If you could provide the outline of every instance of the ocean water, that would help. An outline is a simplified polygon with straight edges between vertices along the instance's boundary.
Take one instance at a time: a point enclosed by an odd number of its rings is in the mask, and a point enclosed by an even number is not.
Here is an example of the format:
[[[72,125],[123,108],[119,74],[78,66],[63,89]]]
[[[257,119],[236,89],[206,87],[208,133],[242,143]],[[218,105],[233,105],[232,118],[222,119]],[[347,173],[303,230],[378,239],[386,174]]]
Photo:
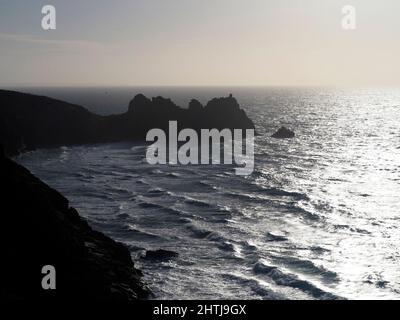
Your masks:
[[[171,98],[180,105],[185,105],[193,97],[205,102],[215,96],[225,96],[232,92],[255,123],[259,134],[255,139],[255,172],[249,177],[236,176],[232,166],[152,166],[145,162],[145,145],[129,143],[68,147],[30,152],[19,156],[17,160],[50,185],[62,192],[93,226],[128,246],[137,266],[143,270],[145,280],[159,299],[329,299],[400,298],[400,90],[365,89],[349,90],[310,88],[144,88],[24,89],[84,105],[91,110],[104,114],[124,112],[130,99],[139,91],[151,96],[160,94]],[[176,251],[180,256],[164,262],[152,262],[140,258],[146,250],[161,249]],[[276,140],[269,137],[283,124],[296,131],[296,139]]]

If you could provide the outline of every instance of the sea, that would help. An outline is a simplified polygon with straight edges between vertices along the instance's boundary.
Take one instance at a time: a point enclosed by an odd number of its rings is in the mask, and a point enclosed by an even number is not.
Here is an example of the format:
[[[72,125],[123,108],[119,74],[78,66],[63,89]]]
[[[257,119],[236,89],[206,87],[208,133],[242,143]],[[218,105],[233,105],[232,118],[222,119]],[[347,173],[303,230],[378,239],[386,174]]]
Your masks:
[[[37,150],[20,155],[15,159],[44,181],[64,194],[92,226],[128,246],[137,267],[143,271],[144,280],[153,292],[152,299],[400,299],[400,90],[392,88],[360,88],[356,89],[324,88],[246,87],[122,87],[54,88],[14,88],[20,91],[44,95],[81,105],[96,113],[105,115],[125,112],[131,99],[140,92],[150,97],[159,95],[170,98],[179,106],[186,107],[192,97],[205,104],[210,98],[233,95],[256,125],[254,172],[248,176],[237,176],[232,165],[149,165],[145,157],[147,148],[144,144],[129,142],[73,146]],[[172,250],[179,255],[163,262],[143,259],[146,250]],[[272,139],[271,135],[281,126],[286,126],[296,133],[296,138],[284,140]]]

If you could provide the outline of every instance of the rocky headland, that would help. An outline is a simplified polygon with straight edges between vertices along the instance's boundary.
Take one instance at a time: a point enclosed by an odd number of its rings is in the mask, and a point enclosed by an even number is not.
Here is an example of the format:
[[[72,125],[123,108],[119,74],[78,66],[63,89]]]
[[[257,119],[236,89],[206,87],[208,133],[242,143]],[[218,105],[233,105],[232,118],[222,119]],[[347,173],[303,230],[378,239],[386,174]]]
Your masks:
[[[254,125],[234,97],[214,98],[204,106],[197,100],[191,100],[187,109],[179,107],[169,99],[158,97],[150,99],[141,94],[136,95],[129,104],[127,112],[115,115],[103,116],[92,113],[83,107],[47,97],[28,94],[11,91],[0,90],[0,141],[9,155],[15,155],[22,152],[39,148],[47,148],[72,145],[126,141],[144,141],[148,131],[153,128],[159,128],[168,133],[168,122],[174,120],[178,122],[178,129],[191,128],[196,130],[205,129],[254,129]]]

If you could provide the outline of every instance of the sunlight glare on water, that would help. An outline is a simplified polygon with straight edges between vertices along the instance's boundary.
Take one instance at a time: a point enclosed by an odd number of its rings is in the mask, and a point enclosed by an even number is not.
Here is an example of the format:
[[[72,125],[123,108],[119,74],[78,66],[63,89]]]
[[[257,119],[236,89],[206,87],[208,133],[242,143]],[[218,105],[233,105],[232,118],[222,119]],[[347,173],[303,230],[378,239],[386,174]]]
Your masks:
[[[67,196],[73,205],[96,227],[128,245],[157,298],[226,298],[263,299],[286,298],[298,299],[351,298],[400,298],[400,251],[400,203],[400,92],[395,90],[361,90],[236,88],[233,93],[257,126],[255,172],[249,177],[234,176],[232,167],[213,166],[150,166],[144,161],[145,147],[140,145],[120,144],[85,146],[36,151],[19,156],[18,161]],[[196,97],[204,102],[214,96],[226,95],[228,91],[202,88],[171,91],[167,96],[183,101]],[[140,259],[141,251],[160,248],[175,251],[180,254],[174,261],[155,263]],[[296,138],[288,140],[275,140],[269,137],[283,124],[296,131]]]

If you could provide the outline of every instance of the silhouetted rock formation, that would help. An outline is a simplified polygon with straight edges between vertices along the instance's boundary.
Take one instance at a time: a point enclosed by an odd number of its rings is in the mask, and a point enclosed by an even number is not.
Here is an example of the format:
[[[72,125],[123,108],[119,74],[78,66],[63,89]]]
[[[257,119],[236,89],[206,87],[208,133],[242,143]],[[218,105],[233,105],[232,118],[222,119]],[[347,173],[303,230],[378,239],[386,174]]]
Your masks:
[[[9,91],[0,90],[0,142],[4,145],[6,153],[12,155],[37,148],[79,144],[111,142],[130,140],[144,140],[149,129],[158,128],[168,131],[168,121],[173,120],[178,121],[178,129],[191,128],[196,130],[216,128],[220,130],[225,128],[234,129],[254,129],[254,125],[232,95],[228,97],[213,99],[204,107],[196,100],[191,101],[188,109],[180,108],[169,99],[158,97],[150,99],[141,94],[136,95],[129,105],[128,112],[118,115],[102,116],[92,113],[80,106],[45,97]]]
[[[97,128],[101,126],[102,118],[91,113],[82,107],[45,97],[8,91],[0,91],[0,141],[8,154],[15,154],[22,151],[35,149],[35,148],[95,142],[97,140],[93,135],[95,134],[93,126],[97,123]]]
[[[173,120],[177,121],[179,130],[186,128],[191,128],[197,131],[204,129],[216,128],[220,130],[225,128],[234,129],[254,129],[254,124],[240,107],[234,97],[212,99],[204,108],[199,101],[193,99],[189,104],[189,109],[183,109],[174,104],[171,100],[161,97],[152,98],[151,100],[139,94],[130,102],[128,113],[124,115],[125,127],[124,131],[129,131],[131,134],[130,138],[137,139],[145,139],[146,133],[153,128],[160,128],[168,133],[168,121]]]
[[[295,133],[287,128],[283,126],[277,132],[272,135],[273,138],[282,139],[292,138],[295,137]]]
[[[0,297],[2,301],[10,299],[40,299],[45,298],[64,299],[105,299],[128,300],[146,297],[149,292],[141,282],[141,274],[134,266],[127,248],[99,232],[95,231],[82,219],[74,208],[70,207],[67,199],[34,176],[26,169],[4,156],[0,155],[1,222],[0,250],[1,254],[0,281]],[[56,290],[43,290],[41,285],[42,277],[41,270],[44,265],[53,265],[56,269]]]
[[[203,111],[203,106],[198,100],[194,99],[192,99],[189,103],[188,109],[190,110],[188,111],[194,112],[198,112],[198,113]]]

